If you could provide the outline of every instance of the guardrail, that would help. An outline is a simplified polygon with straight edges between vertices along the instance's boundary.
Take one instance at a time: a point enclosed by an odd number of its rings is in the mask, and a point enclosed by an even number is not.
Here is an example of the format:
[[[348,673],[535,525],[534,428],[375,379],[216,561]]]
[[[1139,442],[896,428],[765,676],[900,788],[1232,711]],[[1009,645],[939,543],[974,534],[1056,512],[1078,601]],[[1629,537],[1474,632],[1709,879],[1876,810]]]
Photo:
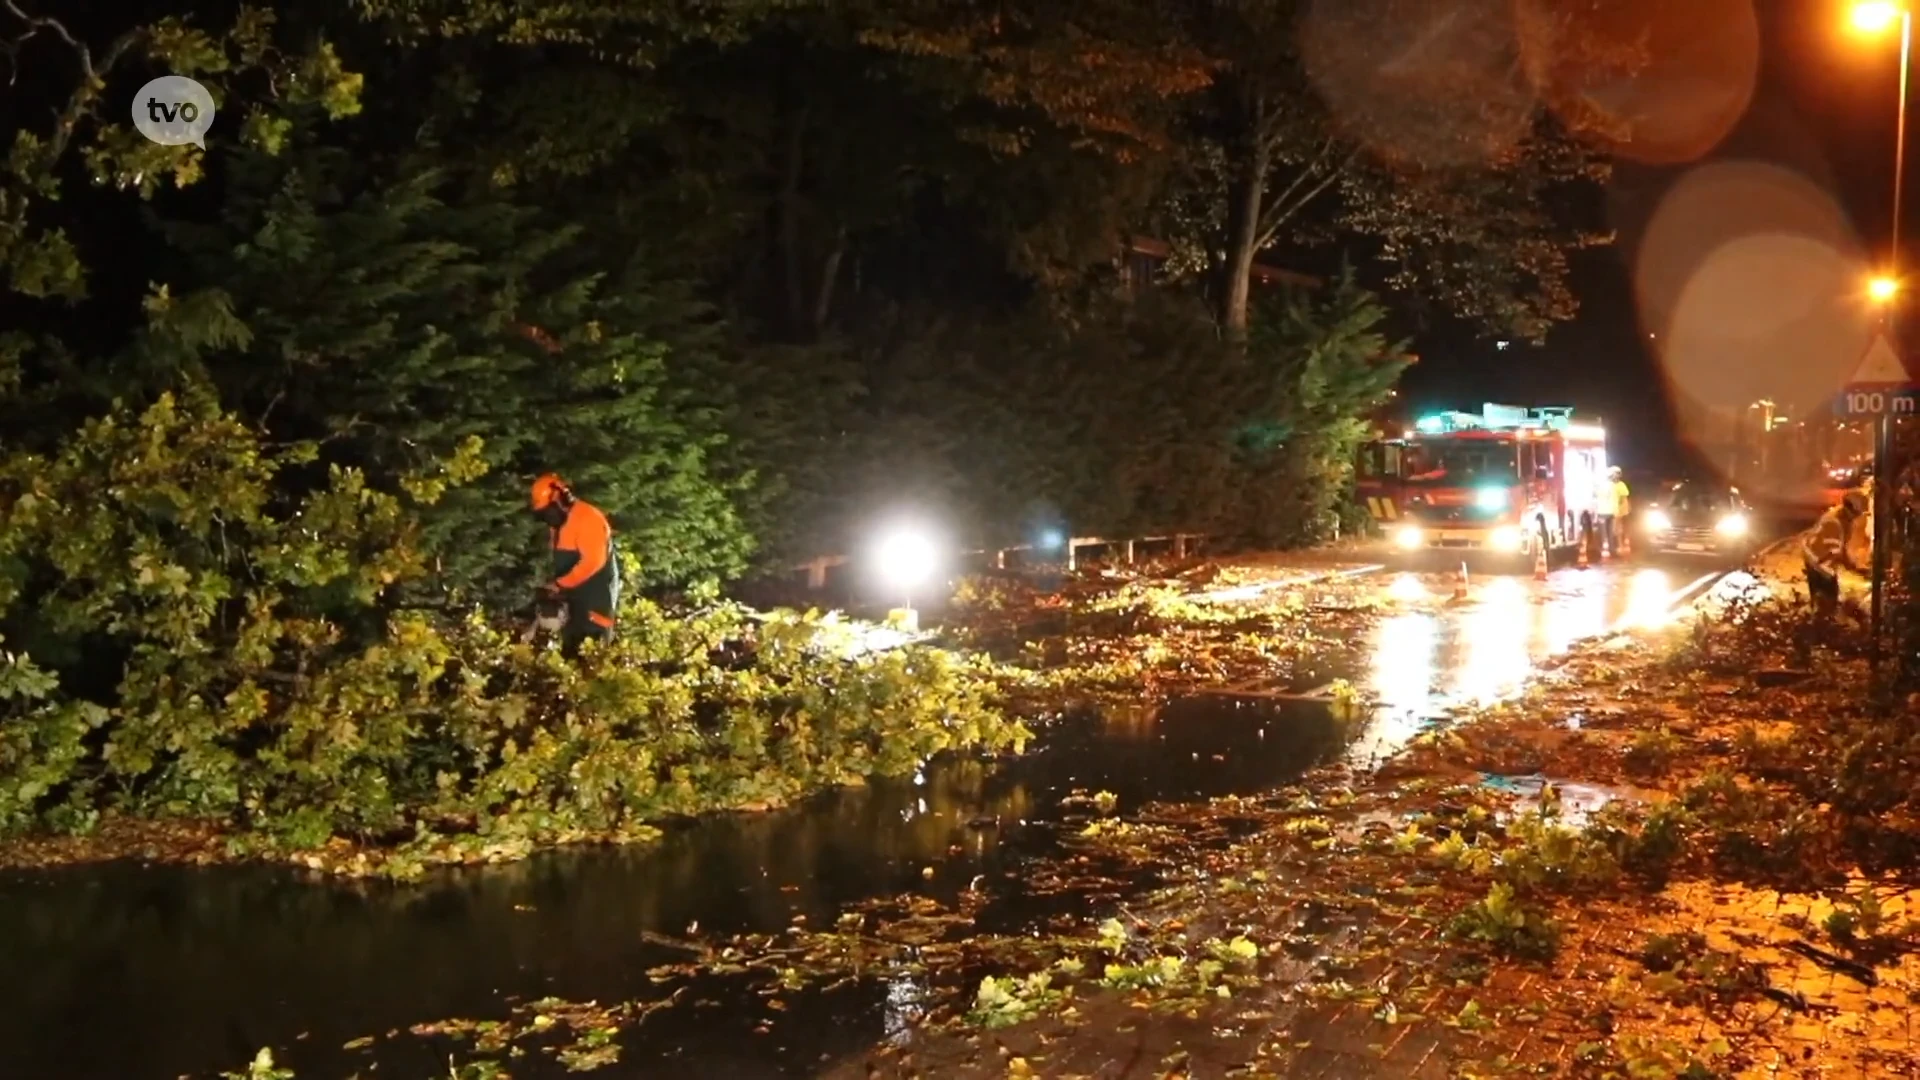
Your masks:
[[[1165,535],[1137,537],[1123,540],[1094,537],[1073,537],[1064,542],[1065,566],[1070,571],[1077,569],[1079,550],[1104,547],[1122,549],[1126,565],[1133,565],[1136,560],[1136,545],[1172,542],[1174,559],[1185,559],[1191,542],[1205,538],[1207,534],[1191,533],[1177,533]],[[792,567],[793,572],[806,572],[808,588],[813,589],[825,588],[829,570],[855,562],[855,557],[843,554],[819,557]],[[1030,543],[994,549],[977,549],[959,553],[962,558],[973,558],[991,555],[994,569],[1006,569],[1008,554],[1038,550],[1059,550]]]

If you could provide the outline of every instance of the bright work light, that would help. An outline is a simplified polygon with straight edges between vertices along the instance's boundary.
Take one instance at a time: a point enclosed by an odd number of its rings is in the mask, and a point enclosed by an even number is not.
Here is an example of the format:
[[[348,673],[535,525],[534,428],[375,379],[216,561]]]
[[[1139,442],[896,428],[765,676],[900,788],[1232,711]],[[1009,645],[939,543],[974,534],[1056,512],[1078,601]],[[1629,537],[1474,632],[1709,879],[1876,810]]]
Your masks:
[[[895,525],[881,534],[874,547],[874,563],[881,581],[890,588],[905,593],[926,584],[932,577],[939,563],[938,547],[928,530],[908,525]]]

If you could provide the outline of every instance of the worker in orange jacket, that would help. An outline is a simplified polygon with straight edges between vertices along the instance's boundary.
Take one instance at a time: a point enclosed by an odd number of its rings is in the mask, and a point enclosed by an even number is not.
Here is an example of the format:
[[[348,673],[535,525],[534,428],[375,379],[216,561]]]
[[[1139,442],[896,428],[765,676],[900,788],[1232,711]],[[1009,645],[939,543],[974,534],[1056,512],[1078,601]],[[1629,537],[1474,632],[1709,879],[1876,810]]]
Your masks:
[[[560,476],[546,473],[533,482],[530,504],[533,513],[549,527],[554,580],[541,588],[544,595],[564,601],[568,617],[561,632],[563,656],[575,657],[586,639],[612,640],[620,584],[617,553],[609,520],[600,509],[576,497]]]

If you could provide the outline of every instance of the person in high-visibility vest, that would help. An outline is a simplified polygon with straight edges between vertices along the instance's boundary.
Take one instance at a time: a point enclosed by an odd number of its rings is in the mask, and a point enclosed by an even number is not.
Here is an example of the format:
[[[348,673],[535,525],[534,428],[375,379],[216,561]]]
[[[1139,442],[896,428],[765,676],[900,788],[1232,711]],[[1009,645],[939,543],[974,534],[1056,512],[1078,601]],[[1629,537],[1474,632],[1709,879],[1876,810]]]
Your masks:
[[[540,589],[543,595],[563,601],[568,615],[561,632],[563,656],[575,657],[586,639],[612,640],[620,584],[617,553],[609,520],[602,511],[577,497],[559,476],[547,473],[533,482],[529,508],[549,529],[554,579]]]
[[[1596,492],[1596,517],[1605,554],[1610,557],[1617,554],[1621,521],[1628,507],[1630,492],[1622,477],[1622,472],[1617,466],[1610,469]]]
[[[1849,548],[1849,543],[1867,514],[1870,503],[1870,489],[1848,491],[1838,506],[1827,511],[1802,543],[1802,558],[1809,594],[1817,619],[1823,622],[1835,615],[1841,596],[1839,571],[1843,568],[1858,570]]]

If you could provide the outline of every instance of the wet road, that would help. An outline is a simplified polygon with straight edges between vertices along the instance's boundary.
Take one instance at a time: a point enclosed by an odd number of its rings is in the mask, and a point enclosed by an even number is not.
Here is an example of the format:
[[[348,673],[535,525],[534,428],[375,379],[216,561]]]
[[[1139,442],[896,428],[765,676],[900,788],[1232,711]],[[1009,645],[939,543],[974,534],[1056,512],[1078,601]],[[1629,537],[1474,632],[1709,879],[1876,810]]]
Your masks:
[[[977,877],[994,893],[1019,897],[1017,917],[1032,918],[1052,906],[1086,906],[1088,896],[1022,897],[1025,868],[1055,847],[1061,798],[1076,789],[1114,792],[1122,805],[1271,789],[1344,752],[1365,760],[1392,751],[1449,704],[1513,692],[1537,662],[1586,637],[1663,618],[1674,602],[1711,579],[1708,566],[1560,569],[1544,583],[1525,577],[1472,577],[1458,598],[1454,576],[1381,571],[1365,577],[1391,601],[1370,637],[1332,655],[1293,690],[1344,676],[1378,694],[1381,710],[1351,744],[1323,707],[1296,701],[1253,706],[1204,700],[1068,721],[1028,758],[996,768],[974,761],[941,761],[914,778],[829,794],[786,812],[704,820],[645,850],[556,853],[515,866],[451,873],[417,889],[305,883],[278,869],[106,867],[0,877],[0,952],[14,977],[0,981],[0,1076],[165,1078],[235,1067],[264,1044],[286,1049],[302,1080],[348,1075],[367,1061],[337,1051],[344,1040],[434,1018],[502,1015],[505,996],[616,1000],[647,993],[646,967],[681,958],[644,935],[684,933],[697,918],[704,930],[776,929],[801,914],[817,925],[851,900],[912,889],[950,898]],[[804,1075],[821,1056],[853,1051],[882,1037],[898,1005],[859,989],[839,999],[800,1000],[774,1036],[757,1038],[724,1008],[666,1025],[666,1040],[602,1075]],[[445,1062],[422,1049],[419,1061],[384,1060],[378,1075],[445,1075]],[[529,1061],[515,1063],[515,1076],[544,1075]]]
[[[1467,575],[1463,592],[1459,575],[1383,570],[1375,575],[1393,608],[1375,629],[1352,679],[1369,690],[1380,702],[1374,721],[1351,748],[1356,760],[1367,761],[1395,752],[1432,719],[1453,706],[1488,702],[1515,692],[1541,661],[1562,653],[1581,640],[1635,628],[1660,626],[1730,569],[1721,563],[1673,559],[1635,561],[1556,570],[1543,582],[1512,575]]]

